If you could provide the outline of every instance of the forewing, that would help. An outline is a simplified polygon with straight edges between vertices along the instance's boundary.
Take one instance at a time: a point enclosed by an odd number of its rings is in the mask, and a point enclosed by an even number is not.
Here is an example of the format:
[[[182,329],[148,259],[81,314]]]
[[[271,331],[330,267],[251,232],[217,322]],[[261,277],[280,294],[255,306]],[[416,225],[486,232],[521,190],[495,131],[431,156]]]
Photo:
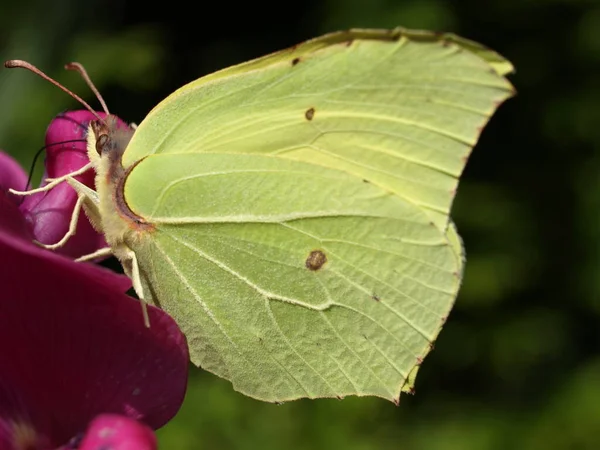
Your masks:
[[[445,229],[452,199],[467,158],[481,130],[497,106],[512,93],[512,87],[501,74],[511,66],[498,55],[452,35],[437,35],[397,30],[393,32],[358,31],[353,33],[336,33],[279,53],[209,75],[181,88],[158,105],[139,126],[122,160],[126,166],[151,153],[246,153],[270,155],[343,170],[377,184],[425,210],[440,229]]]

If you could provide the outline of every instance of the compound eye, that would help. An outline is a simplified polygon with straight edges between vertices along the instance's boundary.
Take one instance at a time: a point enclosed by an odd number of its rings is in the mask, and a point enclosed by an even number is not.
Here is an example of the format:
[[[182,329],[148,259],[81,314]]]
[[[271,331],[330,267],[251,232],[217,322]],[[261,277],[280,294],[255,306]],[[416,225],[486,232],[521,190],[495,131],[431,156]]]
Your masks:
[[[96,141],[96,150],[100,156],[101,155],[102,155],[104,149],[107,145],[109,141],[109,138],[107,134],[103,134],[99,136],[98,137]]]

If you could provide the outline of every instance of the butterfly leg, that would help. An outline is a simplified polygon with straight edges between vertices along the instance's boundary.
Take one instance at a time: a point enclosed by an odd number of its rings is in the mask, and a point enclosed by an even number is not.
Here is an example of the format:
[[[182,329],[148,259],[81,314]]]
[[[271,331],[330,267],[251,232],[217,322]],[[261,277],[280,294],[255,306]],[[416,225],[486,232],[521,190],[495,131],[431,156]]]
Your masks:
[[[36,241],[35,242],[37,245],[50,250],[54,250],[63,246],[71,237],[75,235],[78,221],[83,204],[85,200],[85,195],[79,194],[75,205],[71,217],[68,230],[62,238],[57,242],[53,244],[44,244],[40,242]]]
[[[93,260],[97,258],[109,256],[113,254],[112,248],[108,247],[104,247],[92,253],[85,255],[82,256],[74,260],[77,262],[83,262]]]
[[[73,173],[66,176],[60,181],[66,181],[77,193],[78,197],[71,216],[68,230],[64,236],[57,242],[53,244],[44,244],[36,241],[36,244],[46,249],[53,250],[61,247],[75,234],[78,221],[82,207],[85,205],[87,209],[87,214],[95,229],[99,230],[95,223],[100,221],[98,207],[99,199],[96,192],[70,176],[76,172]]]
[[[150,324],[148,312],[147,307],[147,302],[145,301],[142,283],[137,258],[135,252],[128,248],[125,255],[127,261],[129,262],[128,269],[124,264],[124,268],[128,274],[132,281],[133,288],[138,296],[142,309],[144,323],[146,327],[150,328]]]
[[[49,191],[50,190],[62,182],[71,179],[76,176],[80,175],[84,173],[93,167],[92,163],[89,163],[84,166],[76,171],[70,173],[61,177],[55,178],[51,178],[47,179],[48,184],[42,187],[30,190],[20,191],[9,189],[9,192],[15,195],[22,196],[32,195],[32,194]]]

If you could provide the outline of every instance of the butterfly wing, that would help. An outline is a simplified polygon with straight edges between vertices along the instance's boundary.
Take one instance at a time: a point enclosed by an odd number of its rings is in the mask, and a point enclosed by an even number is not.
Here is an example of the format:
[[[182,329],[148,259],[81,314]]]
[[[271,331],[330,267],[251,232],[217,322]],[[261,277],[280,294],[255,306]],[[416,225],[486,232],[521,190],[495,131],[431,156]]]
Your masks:
[[[147,296],[175,318],[188,338],[192,362],[232,382],[236,390],[265,401],[372,394],[398,402],[400,391],[411,391],[415,372],[436,338],[453,305],[462,277],[464,251],[448,215],[460,175],[480,132],[497,106],[514,92],[504,76],[512,67],[497,54],[456,36],[399,30],[389,31],[357,30],[324,36],[305,44],[204,77],[178,90],[157,106],[140,125],[123,156],[123,165],[131,168],[124,186],[124,198],[131,210],[154,227],[127,244],[136,252]]]

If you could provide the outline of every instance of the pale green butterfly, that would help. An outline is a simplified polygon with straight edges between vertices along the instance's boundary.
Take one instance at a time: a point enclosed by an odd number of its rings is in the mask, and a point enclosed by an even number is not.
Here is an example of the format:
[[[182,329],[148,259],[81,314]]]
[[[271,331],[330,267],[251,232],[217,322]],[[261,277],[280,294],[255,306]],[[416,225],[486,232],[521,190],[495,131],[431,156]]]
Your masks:
[[[462,278],[464,258],[462,245],[449,215],[459,177],[481,130],[499,104],[514,93],[504,75],[512,71],[511,64],[493,51],[454,35],[397,29],[393,30],[354,30],[326,35],[280,52],[208,75],[179,89],[154,108],[132,134],[117,130],[112,119],[92,121],[88,145],[90,166],[97,170],[96,192],[66,177],[79,194],[90,220],[104,233],[111,253],[120,259],[140,298],[171,313],[187,337],[193,363],[231,381],[235,389],[257,399],[269,401],[371,394],[398,402],[401,392],[412,392],[417,369],[433,344],[455,301]]]

